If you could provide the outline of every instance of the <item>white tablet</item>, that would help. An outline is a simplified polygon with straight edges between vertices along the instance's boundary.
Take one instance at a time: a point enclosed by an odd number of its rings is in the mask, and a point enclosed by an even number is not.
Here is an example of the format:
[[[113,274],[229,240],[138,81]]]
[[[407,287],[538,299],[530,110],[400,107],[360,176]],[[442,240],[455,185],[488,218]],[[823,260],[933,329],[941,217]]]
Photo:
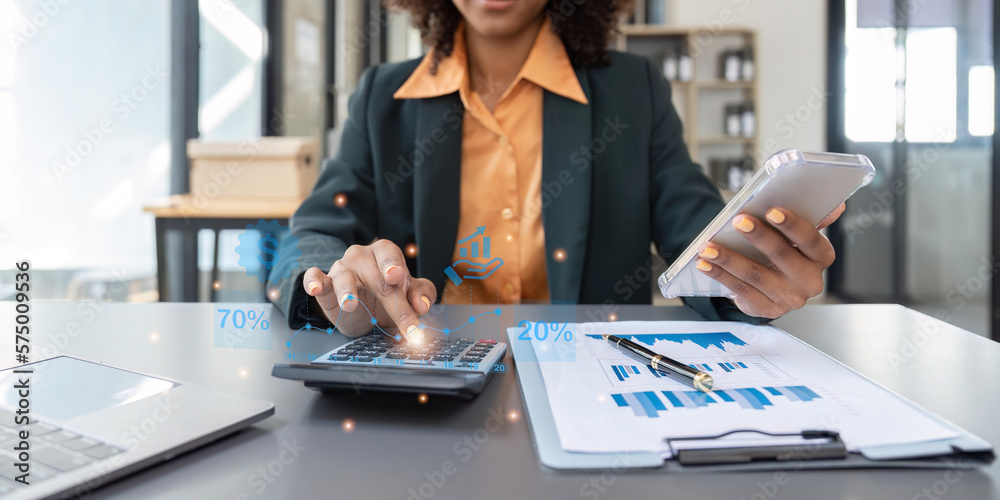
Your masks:
[[[768,159],[747,185],[737,194],[693,242],[659,278],[658,283],[662,294],[668,298],[684,296],[718,296],[732,298],[736,297],[729,289],[695,268],[699,249],[709,241],[738,252],[769,266],[771,262],[732,226],[732,219],[743,212],[764,221],[766,211],[774,207],[784,208],[817,225],[860,188],[868,184],[874,176],[875,170],[870,160],[862,155],[804,152],[797,149],[789,149],[777,153]]]

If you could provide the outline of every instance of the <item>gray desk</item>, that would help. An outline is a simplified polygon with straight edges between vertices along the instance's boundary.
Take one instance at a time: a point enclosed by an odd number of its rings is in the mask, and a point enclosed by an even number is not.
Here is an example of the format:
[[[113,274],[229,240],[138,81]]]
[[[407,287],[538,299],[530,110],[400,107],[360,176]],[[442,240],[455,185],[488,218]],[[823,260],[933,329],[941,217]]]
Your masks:
[[[270,377],[271,364],[284,358],[283,341],[290,334],[278,312],[273,316],[274,351],[213,348],[213,304],[110,304],[36,303],[32,315],[36,346],[74,322],[80,333],[62,343],[61,353],[185,380],[221,390],[269,399],[277,405],[276,415],[249,430],[97,490],[96,498],[147,499],[246,498],[412,498],[409,490],[432,492],[435,499],[618,498],[757,499],[903,499],[922,498],[975,499],[1000,498],[995,481],[1000,475],[1000,463],[982,471],[965,471],[961,476],[943,471],[788,471],[786,476],[764,473],[666,475],[661,473],[608,471],[602,473],[551,475],[539,471],[526,426],[520,394],[513,374],[501,375],[471,404],[434,399],[423,405],[414,397],[322,396],[295,383]],[[1000,345],[895,305],[852,305],[848,306],[812,306],[784,317],[775,323],[891,389],[998,445],[1000,438]],[[695,319],[692,312],[680,308],[619,307],[619,319]],[[501,320],[508,324],[541,314],[538,307],[506,307]],[[489,418],[492,410],[505,414],[515,410],[521,418],[496,426]],[[12,325],[13,303],[0,302],[0,325]],[[344,340],[318,333],[314,345],[325,347]],[[0,352],[13,353],[10,335],[0,336]],[[454,463],[454,475],[440,473],[445,460]],[[350,434],[342,429],[344,419],[352,419],[356,426]],[[497,336],[495,332],[475,332],[476,337]],[[909,341],[921,345],[914,350],[905,347]],[[434,487],[427,477],[444,480]],[[12,362],[5,355],[1,361],[5,368]],[[960,381],[974,382],[963,391]],[[282,451],[293,446],[301,448],[294,453]]]

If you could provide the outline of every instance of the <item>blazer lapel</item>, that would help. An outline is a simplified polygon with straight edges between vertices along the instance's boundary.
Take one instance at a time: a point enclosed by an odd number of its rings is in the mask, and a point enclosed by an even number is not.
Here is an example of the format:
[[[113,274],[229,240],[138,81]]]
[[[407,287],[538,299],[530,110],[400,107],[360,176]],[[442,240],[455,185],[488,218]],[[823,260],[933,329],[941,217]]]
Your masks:
[[[460,206],[460,182],[463,108],[457,92],[445,96],[420,99],[414,147],[418,144],[434,144],[434,149],[428,154],[417,154],[414,163],[414,199],[415,241],[418,248],[417,269],[419,276],[431,280],[437,288],[439,297],[443,297],[444,281],[444,269],[451,264],[451,259],[456,243]],[[438,143],[443,131],[444,140]]]
[[[542,216],[545,234],[547,274],[550,297],[553,301],[579,301],[588,237],[592,179],[592,163],[589,156],[592,122],[591,107],[546,91],[543,100],[542,170],[543,203]],[[589,103],[592,98],[586,71],[578,68],[577,77]],[[549,200],[545,203],[546,192]]]

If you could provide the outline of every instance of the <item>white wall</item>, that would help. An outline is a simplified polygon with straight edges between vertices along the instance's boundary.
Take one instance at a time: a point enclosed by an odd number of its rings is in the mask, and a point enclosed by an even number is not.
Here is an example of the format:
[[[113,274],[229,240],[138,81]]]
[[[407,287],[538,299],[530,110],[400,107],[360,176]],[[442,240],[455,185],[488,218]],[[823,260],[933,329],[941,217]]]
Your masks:
[[[758,53],[755,61],[759,76],[759,118],[761,137],[760,143],[764,157],[778,150],[793,147],[808,150],[823,151],[826,147],[826,113],[827,19],[828,5],[826,0],[668,0],[667,22],[671,25],[689,27],[710,28],[721,25],[755,29],[758,37]]]

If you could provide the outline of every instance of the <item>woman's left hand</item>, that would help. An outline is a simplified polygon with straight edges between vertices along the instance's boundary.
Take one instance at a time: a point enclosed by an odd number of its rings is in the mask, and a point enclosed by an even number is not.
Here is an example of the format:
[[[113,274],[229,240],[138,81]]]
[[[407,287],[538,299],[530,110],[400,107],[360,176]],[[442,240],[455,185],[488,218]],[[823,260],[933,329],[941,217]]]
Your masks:
[[[774,207],[766,213],[767,223],[749,215],[741,214],[733,219],[733,226],[772,262],[772,266],[765,266],[750,258],[714,243],[709,243],[701,249],[696,266],[705,274],[729,288],[737,297],[734,301],[741,311],[752,316],[775,318],[803,306],[809,298],[819,295],[824,289],[823,271],[834,262],[835,252],[831,243],[819,230],[836,221],[845,210],[846,206],[842,204],[821,223],[818,228],[787,210]]]

